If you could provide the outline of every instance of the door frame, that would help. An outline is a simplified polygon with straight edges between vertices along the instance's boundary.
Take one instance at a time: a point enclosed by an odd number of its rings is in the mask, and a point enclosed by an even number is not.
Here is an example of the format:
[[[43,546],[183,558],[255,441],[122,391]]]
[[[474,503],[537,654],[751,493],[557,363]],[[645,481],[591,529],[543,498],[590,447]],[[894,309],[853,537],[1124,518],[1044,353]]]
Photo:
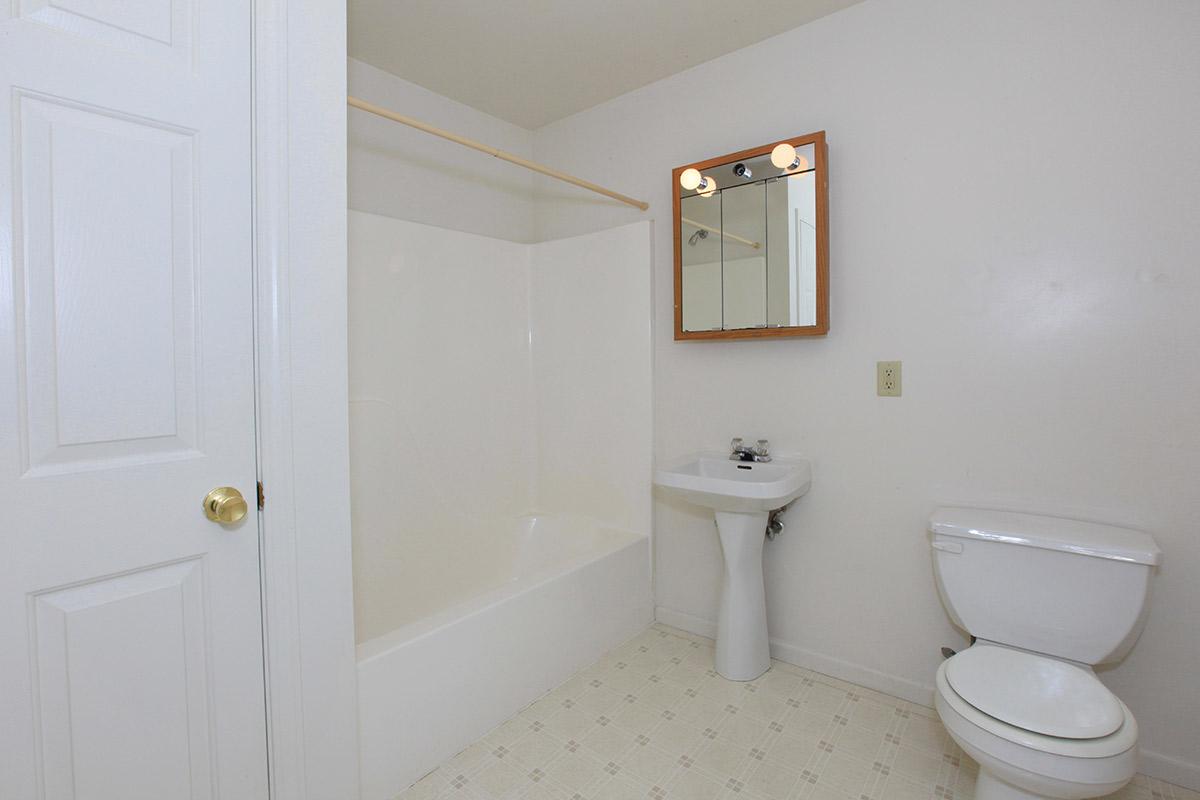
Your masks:
[[[359,797],[357,703],[349,501],[346,200],[346,0],[254,0],[254,249],[257,447],[259,474],[266,500],[259,517],[269,773],[272,800],[341,800]]]

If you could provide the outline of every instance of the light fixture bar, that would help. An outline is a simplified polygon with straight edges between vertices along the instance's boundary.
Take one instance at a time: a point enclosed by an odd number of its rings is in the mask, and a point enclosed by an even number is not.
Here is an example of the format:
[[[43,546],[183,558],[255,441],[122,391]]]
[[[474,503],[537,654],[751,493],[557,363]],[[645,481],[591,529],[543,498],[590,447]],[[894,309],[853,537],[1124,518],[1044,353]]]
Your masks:
[[[352,96],[347,96],[348,105],[358,109],[479,151],[555,179],[563,181],[638,208],[644,211],[648,209],[649,204],[574,176],[507,152],[397,113]]]

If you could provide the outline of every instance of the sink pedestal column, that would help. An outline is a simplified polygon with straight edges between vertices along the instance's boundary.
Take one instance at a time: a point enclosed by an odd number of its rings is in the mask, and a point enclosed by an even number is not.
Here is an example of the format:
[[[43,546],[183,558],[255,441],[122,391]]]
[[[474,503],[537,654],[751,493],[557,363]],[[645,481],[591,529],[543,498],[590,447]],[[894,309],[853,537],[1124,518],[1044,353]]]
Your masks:
[[[720,600],[715,660],[716,671],[725,678],[737,681],[753,680],[766,672],[770,664],[762,557],[768,512],[733,512],[715,511],[715,517],[724,556],[724,577]]]

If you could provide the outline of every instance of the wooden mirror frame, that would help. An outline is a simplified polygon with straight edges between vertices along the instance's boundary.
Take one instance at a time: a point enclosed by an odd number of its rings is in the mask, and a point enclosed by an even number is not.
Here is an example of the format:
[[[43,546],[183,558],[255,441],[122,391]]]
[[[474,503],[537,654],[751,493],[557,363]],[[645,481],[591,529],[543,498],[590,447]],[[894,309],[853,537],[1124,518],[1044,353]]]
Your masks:
[[[674,259],[674,340],[709,339],[740,339],[826,335],[829,329],[828,220],[828,194],[827,149],[824,130],[813,133],[776,141],[757,147],[677,167],[672,172],[672,191]],[[786,142],[796,147],[813,145],[814,161],[817,246],[816,259],[816,325],[721,330],[683,331],[682,276],[682,253],[680,175],[686,169],[693,168],[702,171],[735,162],[768,155],[779,144]]]

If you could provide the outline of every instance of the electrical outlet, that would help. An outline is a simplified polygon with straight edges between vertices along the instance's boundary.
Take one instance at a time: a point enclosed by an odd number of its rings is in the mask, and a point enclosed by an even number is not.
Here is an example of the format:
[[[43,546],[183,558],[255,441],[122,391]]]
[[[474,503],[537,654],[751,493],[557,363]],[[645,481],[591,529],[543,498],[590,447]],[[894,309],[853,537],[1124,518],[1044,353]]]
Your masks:
[[[877,395],[883,397],[901,397],[901,361],[878,361],[877,366]]]

